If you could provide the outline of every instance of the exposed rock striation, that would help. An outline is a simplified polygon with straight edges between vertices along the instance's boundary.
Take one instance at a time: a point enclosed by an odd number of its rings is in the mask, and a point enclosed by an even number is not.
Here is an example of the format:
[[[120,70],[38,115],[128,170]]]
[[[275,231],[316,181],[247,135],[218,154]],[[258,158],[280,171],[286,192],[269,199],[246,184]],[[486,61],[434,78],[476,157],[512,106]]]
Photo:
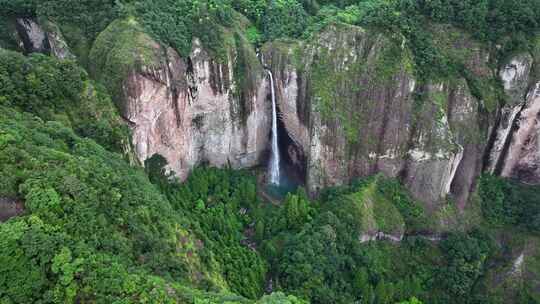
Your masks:
[[[410,68],[410,58],[402,46],[384,35],[349,26],[335,25],[329,27],[310,42],[284,45],[281,41],[264,46],[264,55],[277,80],[278,101],[285,127],[295,146],[292,150],[304,157],[307,183],[310,192],[315,193],[324,187],[346,183],[355,177],[364,177],[381,172],[388,176],[401,178],[415,196],[432,208],[449,194],[453,194],[463,205],[468,199],[472,185],[482,168],[482,159],[488,135],[482,101],[473,96],[466,80],[461,78],[419,85]],[[468,49],[468,63],[479,77],[492,77],[488,64],[489,53],[476,44],[463,39],[449,42],[454,49]]]
[[[531,54],[525,53],[514,56],[500,71],[500,77],[503,82],[506,97],[505,104],[501,111],[501,118],[495,134],[496,139],[490,154],[488,170],[497,174],[531,184],[540,184],[540,123],[539,119],[540,113],[540,80],[534,70],[537,61]]]
[[[511,59],[508,64],[500,69],[499,76],[503,84],[504,90],[507,96],[505,103],[500,112],[500,116],[497,128],[494,134],[494,143],[489,155],[488,171],[494,173],[499,173],[501,172],[507,150],[513,134],[516,120],[523,109],[529,83],[529,77],[534,59],[528,54],[521,54]]]
[[[75,59],[58,26],[52,22],[46,21],[42,22],[42,24],[32,19],[24,18],[18,18],[16,21],[16,29],[21,42],[22,42],[25,53],[40,53],[49,54],[61,59]]]
[[[382,173],[387,176],[400,178],[416,199],[423,201],[429,210],[436,211],[449,196],[463,210],[483,169],[531,183],[540,183],[540,150],[538,114],[540,110],[540,85],[535,77],[536,63],[533,55],[526,53],[515,56],[498,72],[492,71],[488,50],[465,34],[447,26],[435,28],[436,43],[453,58],[461,57],[465,73],[456,72],[447,78],[420,81],[413,72],[411,52],[403,41],[380,32],[347,25],[331,25],[308,41],[277,41],[266,44],[261,51],[262,62],[274,75],[281,130],[288,139],[281,148],[289,165],[303,173],[308,190],[314,195],[324,187],[343,184],[355,178]],[[143,32],[135,20],[117,20],[97,38],[90,56],[94,74],[109,86],[125,120],[130,125],[135,153],[142,163],[155,154],[163,155],[179,177],[185,178],[194,166],[205,163],[217,166],[250,167],[264,163],[269,146],[271,115],[268,83],[264,70],[253,49],[239,31],[230,33],[228,45],[221,59],[210,53],[195,38],[191,54],[184,59],[173,49],[160,45]],[[501,109],[495,83],[500,80],[507,100]]]
[[[96,76],[109,71],[119,73],[116,77],[103,78],[116,95],[123,116],[133,131],[132,139],[137,157],[142,162],[156,154],[160,154],[167,159],[169,169],[174,171],[181,180],[185,178],[194,166],[206,163],[215,166],[230,166],[234,168],[252,167],[261,163],[268,148],[271,117],[270,112],[271,108],[267,98],[268,86],[264,71],[252,49],[248,47],[242,37],[236,34],[237,45],[227,48],[225,59],[220,61],[206,51],[198,39],[194,40],[191,54],[186,58],[181,58],[175,50],[161,46],[141,31],[135,21],[116,21],[98,38],[90,56],[99,62],[95,67]],[[245,66],[249,77],[249,83],[238,81],[238,65]]]

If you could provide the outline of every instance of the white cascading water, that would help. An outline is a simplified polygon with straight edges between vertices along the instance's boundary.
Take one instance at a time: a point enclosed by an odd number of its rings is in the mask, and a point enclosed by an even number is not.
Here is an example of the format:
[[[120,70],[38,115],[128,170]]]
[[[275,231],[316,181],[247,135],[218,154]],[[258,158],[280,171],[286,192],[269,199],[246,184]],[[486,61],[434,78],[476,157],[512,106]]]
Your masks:
[[[277,117],[277,109],[273,76],[271,71],[267,70],[270,80],[271,89],[272,107],[272,135],[271,142],[272,140],[271,155],[270,164],[269,168],[270,178],[270,183],[272,184],[279,185],[280,181],[280,159],[278,143]]]

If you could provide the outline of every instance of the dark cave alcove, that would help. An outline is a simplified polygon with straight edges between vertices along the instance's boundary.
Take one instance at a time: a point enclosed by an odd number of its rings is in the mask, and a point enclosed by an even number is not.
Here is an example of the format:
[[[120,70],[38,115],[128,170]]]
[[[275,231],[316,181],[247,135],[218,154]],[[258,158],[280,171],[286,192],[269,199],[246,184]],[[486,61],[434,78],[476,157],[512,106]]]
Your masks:
[[[294,142],[287,131],[284,122],[281,118],[281,110],[278,105],[277,110],[278,122],[277,120],[278,143],[280,158],[280,186],[268,185],[266,190],[268,194],[276,198],[280,199],[285,197],[287,193],[296,191],[297,187],[305,187],[307,163],[303,149]],[[269,164],[271,152],[269,146],[267,161],[267,169]],[[271,104],[271,96],[269,93],[268,99]],[[272,134],[270,131],[269,136],[271,141]]]
[[[282,174],[286,178],[298,185],[305,186],[307,163],[303,149],[296,144],[290,136],[286,129],[284,122],[281,118],[281,114],[278,107],[278,145],[280,150]]]

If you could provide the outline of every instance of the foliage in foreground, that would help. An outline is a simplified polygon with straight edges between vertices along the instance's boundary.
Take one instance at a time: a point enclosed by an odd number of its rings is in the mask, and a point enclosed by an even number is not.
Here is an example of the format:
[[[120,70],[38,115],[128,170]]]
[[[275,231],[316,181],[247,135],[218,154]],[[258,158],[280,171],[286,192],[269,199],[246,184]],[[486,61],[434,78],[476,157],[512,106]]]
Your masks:
[[[260,292],[248,293],[249,288],[260,288],[258,273],[264,270],[264,265],[253,252],[233,242],[219,243],[230,238],[235,239],[236,233],[228,230],[223,235],[205,236],[205,225],[225,225],[223,229],[237,229],[234,223],[219,223],[211,221],[220,217],[226,211],[220,207],[209,211],[215,215],[199,225],[170,204],[140,169],[130,167],[120,156],[104,149],[91,140],[78,137],[68,128],[57,122],[45,122],[30,114],[25,114],[0,106],[0,171],[3,177],[0,183],[0,196],[25,201],[26,213],[0,225],[0,302],[5,303],[33,303],[84,302],[111,303],[117,301],[124,303],[219,303],[226,301],[233,303],[249,303],[245,298],[227,293],[230,287],[242,286],[240,293],[258,297]],[[251,255],[262,269],[246,268],[245,277],[231,273],[252,264]],[[271,303],[272,299],[286,299],[277,303],[296,303],[294,297],[288,298],[278,294],[263,300]],[[231,247],[230,252],[214,252],[212,250]],[[228,181],[242,180],[242,175],[237,174]],[[193,287],[216,292],[210,293],[193,289]],[[241,282],[246,285],[235,285],[235,278]],[[220,177],[227,177],[228,173],[222,172]]]
[[[81,136],[92,138],[105,148],[120,152],[127,143],[128,134],[127,129],[122,123],[110,98],[103,88],[96,86],[85,71],[73,61],[67,60],[61,60],[40,54],[36,54],[26,57],[19,53],[0,49],[0,105],[11,107],[23,111],[31,113],[46,121],[53,120],[59,121],[75,130]]]

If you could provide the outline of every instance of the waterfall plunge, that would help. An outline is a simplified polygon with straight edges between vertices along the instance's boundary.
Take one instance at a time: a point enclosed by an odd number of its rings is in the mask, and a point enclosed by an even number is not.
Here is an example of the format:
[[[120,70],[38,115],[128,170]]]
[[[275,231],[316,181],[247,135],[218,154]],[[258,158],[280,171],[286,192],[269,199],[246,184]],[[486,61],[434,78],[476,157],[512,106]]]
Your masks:
[[[271,88],[272,108],[272,135],[271,142],[272,140],[271,152],[271,156],[269,169],[270,179],[270,183],[276,185],[280,185],[280,159],[278,143],[277,117],[277,108],[275,94],[274,81],[272,73],[270,70],[266,70],[269,76]]]

